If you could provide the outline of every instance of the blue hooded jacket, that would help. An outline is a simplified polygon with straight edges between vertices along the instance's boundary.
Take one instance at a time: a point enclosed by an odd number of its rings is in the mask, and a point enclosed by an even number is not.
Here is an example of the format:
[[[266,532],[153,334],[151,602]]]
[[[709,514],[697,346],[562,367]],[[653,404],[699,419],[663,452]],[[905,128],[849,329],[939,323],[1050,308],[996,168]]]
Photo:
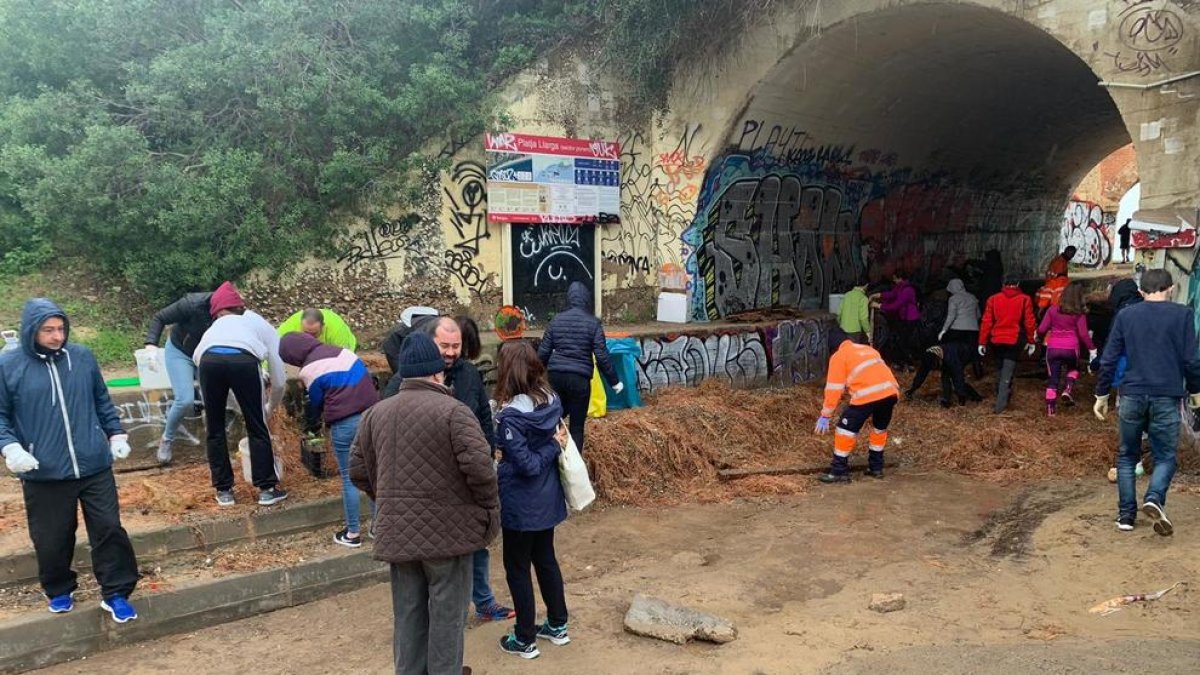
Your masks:
[[[53,317],[63,318],[69,341],[70,324],[63,310],[48,299],[36,298],[28,301],[23,310],[21,326],[21,349],[0,356],[0,448],[16,442],[38,460],[40,468],[20,475],[21,480],[41,482],[84,478],[107,470],[112,465],[109,438],[124,432],[94,356],[86,347],[67,343],[54,352],[36,349],[36,334],[43,323]]]
[[[559,476],[558,457],[561,450],[555,437],[555,430],[562,417],[562,408],[558,397],[552,397],[549,403],[535,407],[530,397],[519,395],[497,414],[496,441],[503,454],[497,469],[501,507],[501,524],[503,528],[518,531],[539,531],[553,528],[567,518],[565,497]]]
[[[611,360],[601,322],[591,311],[591,293],[582,282],[572,282],[567,293],[569,309],[556,315],[549,324],[538,347],[538,355],[548,371],[574,374],[591,379],[596,367],[609,385],[615,387],[620,380]]]

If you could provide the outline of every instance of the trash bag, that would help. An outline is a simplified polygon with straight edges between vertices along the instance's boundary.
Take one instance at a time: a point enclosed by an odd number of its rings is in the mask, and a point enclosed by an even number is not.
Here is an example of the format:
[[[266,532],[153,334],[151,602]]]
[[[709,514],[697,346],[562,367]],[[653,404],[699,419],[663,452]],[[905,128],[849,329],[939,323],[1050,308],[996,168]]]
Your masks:
[[[607,398],[605,385],[597,367],[595,365],[595,360],[593,356],[594,369],[591,384],[588,417],[593,418],[600,418],[605,417],[607,410]]]
[[[604,386],[609,410],[619,410],[639,407],[643,405],[638,390],[638,373],[637,360],[641,355],[641,347],[637,340],[631,337],[606,339],[608,350],[619,379],[625,386],[623,391],[619,394],[615,393],[605,381]]]

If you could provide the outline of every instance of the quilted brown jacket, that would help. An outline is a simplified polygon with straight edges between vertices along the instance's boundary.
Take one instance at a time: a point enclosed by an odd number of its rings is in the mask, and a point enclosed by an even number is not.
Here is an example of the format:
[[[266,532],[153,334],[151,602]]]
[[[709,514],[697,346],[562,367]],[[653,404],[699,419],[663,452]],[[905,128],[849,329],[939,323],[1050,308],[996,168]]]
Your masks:
[[[428,380],[405,379],[398,394],[373,406],[364,414],[351,449],[349,473],[353,483],[376,501],[374,558],[385,562],[396,563],[459,556],[485,548],[497,535],[500,523],[497,478],[489,446],[472,411],[453,397],[448,388]]]

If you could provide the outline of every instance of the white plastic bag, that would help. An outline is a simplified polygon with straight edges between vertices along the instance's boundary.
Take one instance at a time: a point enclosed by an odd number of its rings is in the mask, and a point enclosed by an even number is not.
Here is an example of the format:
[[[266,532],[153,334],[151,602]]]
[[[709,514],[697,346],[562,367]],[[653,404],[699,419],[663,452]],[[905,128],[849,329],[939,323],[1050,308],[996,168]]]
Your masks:
[[[246,483],[252,484],[252,466],[249,448],[249,441],[247,437],[243,437],[239,442],[238,447],[238,453],[241,461],[243,476]],[[283,477],[283,465],[279,455],[276,451],[274,454],[274,468],[277,480],[281,481]],[[273,451],[276,445],[273,441],[272,445]]]
[[[140,386],[143,390],[153,390],[170,389],[171,385],[166,368],[164,349],[151,350],[144,348],[134,352],[137,367]]]
[[[558,462],[561,481],[568,507],[575,511],[581,511],[587,508],[595,499],[595,492],[590,480],[587,467],[573,439],[568,434],[566,443],[559,455]]]

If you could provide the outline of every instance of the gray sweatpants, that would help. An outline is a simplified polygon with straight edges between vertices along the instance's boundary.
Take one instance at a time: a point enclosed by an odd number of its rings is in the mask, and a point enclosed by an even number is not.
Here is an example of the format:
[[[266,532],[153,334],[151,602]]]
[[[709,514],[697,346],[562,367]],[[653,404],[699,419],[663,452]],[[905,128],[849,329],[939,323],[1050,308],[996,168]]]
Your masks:
[[[452,558],[392,564],[390,570],[394,617],[394,651],[395,673],[399,675],[462,675],[466,608],[470,601],[472,585],[472,554]]]

